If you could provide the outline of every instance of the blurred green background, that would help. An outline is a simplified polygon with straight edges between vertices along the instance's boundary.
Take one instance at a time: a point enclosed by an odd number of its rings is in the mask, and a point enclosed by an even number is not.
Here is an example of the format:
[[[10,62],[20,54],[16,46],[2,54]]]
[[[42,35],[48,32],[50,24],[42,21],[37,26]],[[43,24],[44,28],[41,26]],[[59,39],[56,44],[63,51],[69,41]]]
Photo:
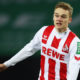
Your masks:
[[[38,30],[43,26],[46,25],[52,25],[53,23],[53,19],[52,21],[54,7],[57,2],[59,2],[59,0],[5,0],[0,0],[0,56],[11,56],[15,54],[27,44],[33,37],[37,31]],[[73,6],[74,10],[73,16],[73,20],[71,24],[69,26],[72,31],[77,34],[78,37],[80,37],[79,35],[80,33],[80,1],[78,0],[60,0],[61,1],[67,2],[71,4]],[[36,54],[36,56],[40,55],[38,54],[40,53]]]

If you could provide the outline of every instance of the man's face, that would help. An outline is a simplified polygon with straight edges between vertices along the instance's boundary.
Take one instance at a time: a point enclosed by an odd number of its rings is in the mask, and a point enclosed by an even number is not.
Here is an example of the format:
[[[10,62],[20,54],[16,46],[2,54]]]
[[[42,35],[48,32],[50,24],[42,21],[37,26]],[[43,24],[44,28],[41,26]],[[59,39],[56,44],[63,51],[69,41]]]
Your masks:
[[[58,9],[55,9],[53,18],[55,27],[58,29],[67,28],[69,23],[70,23],[72,19],[69,17],[69,11],[67,10],[65,10],[61,8],[56,8]]]

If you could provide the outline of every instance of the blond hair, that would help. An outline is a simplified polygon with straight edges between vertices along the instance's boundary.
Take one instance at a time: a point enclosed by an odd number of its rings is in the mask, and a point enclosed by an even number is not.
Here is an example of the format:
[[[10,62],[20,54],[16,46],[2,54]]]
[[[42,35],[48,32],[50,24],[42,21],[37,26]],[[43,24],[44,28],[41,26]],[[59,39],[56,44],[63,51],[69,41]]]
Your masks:
[[[73,9],[71,5],[65,2],[60,2],[57,4],[56,5],[54,10],[55,12],[55,9],[60,8],[65,9],[63,10],[68,10],[69,12],[70,17],[72,17],[73,11]]]

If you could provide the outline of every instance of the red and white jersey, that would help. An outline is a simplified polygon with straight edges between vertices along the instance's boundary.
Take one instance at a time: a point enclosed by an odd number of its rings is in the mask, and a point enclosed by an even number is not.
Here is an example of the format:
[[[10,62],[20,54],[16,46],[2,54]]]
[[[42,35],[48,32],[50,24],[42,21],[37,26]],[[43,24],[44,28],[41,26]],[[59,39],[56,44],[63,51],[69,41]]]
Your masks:
[[[58,33],[54,27],[55,26],[48,26],[44,31],[42,35],[41,46],[41,66],[40,71],[39,80],[67,80],[67,78],[69,74],[68,75],[69,71],[69,62],[71,57],[72,61],[74,60],[73,57],[74,59],[74,55],[76,55],[76,48],[72,48],[75,46],[77,40],[78,42],[79,40],[75,34],[68,29],[66,32],[62,33]],[[70,78],[69,76],[69,80],[71,80]],[[72,50],[73,49],[75,50]]]
[[[53,25],[51,26],[45,26],[40,29],[36,34],[32,40],[22,49],[14,56],[12,58],[5,62],[3,63],[8,67],[14,65],[19,62],[30,56],[32,56],[36,51],[41,50],[41,56],[40,71],[38,80],[76,80],[79,70],[78,63],[80,59],[80,55],[76,54],[77,48],[77,42],[80,42],[78,37],[68,28],[66,32],[61,33],[57,32],[57,31]],[[73,68],[74,68],[74,70],[70,69]],[[76,62],[76,66],[75,64]]]

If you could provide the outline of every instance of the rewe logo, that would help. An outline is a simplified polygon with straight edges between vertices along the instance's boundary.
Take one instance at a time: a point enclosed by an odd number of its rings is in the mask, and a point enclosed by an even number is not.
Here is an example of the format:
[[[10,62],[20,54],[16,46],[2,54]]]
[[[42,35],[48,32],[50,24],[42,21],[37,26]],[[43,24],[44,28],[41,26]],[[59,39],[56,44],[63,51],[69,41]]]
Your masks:
[[[67,43],[63,49],[63,51],[68,53],[69,49],[67,45]]]

